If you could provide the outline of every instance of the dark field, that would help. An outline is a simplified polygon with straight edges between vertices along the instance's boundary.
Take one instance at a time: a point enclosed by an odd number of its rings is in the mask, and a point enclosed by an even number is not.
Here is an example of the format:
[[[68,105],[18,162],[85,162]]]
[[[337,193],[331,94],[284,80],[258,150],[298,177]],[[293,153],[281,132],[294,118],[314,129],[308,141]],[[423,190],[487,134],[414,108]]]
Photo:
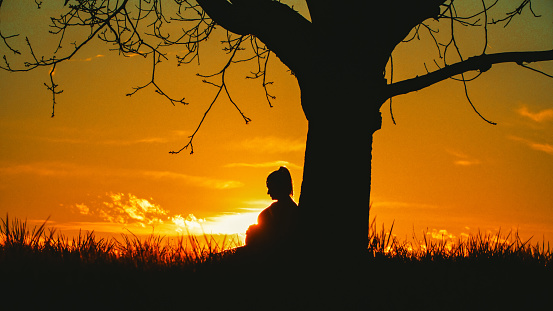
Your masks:
[[[239,248],[231,241],[217,243],[208,236],[171,239],[155,236],[141,238],[128,234],[117,240],[98,239],[89,231],[71,240],[46,227],[27,228],[26,222],[6,218],[1,220],[0,257],[1,310],[28,310],[36,308],[48,310],[188,310],[360,310],[546,310],[552,306],[553,280],[552,255],[548,245],[521,241],[516,232],[504,236],[476,235],[449,245],[446,241],[423,240],[416,245],[398,240],[385,230],[378,231],[372,223],[369,248],[365,253],[352,256],[343,251],[324,248],[254,252]]]

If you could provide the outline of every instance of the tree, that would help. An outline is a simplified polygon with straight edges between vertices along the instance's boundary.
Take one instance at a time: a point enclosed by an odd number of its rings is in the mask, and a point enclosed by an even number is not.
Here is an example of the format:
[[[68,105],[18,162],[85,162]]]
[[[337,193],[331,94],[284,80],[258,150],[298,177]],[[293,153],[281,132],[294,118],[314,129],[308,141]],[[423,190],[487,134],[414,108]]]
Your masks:
[[[380,108],[395,96],[419,90],[449,78],[462,81],[469,102],[475,112],[487,122],[492,123],[479,114],[469,97],[465,82],[475,78],[496,64],[510,62],[537,71],[526,64],[553,59],[553,50],[486,53],[488,28],[496,24],[506,26],[518,15],[524,12],[538,16],[529,0],[522,1],[509,10],[498,13],[494,11],[500,1],[482,1],[466,9],[466,16],[458,13],[462,5],[453,0],[409,1],[351,1],[307,0],[310,18],[304,17],[287,4],[270,0],[207,0],[166,2],[161,0],[81,1],[65,1],[65,12],[52,20],[52,32],[60,38],[52,57],[37,57],[31,42],[26,40],[30,57],[23,68],[15,68],[5,54],[2,68],[11,71],[25,71],[44,66],[51,66],[49,89],[54,107],[60,91],[52,74],[57,64],[70,59],[85,45],[97,38],[111,44],[122,55],[138,54],[152,59],[152,73],[150,82],[133,90],[129,96],[149,86],[173,104],[186,104],[184,100],[170,97],[156,83],[156,65],[167,58],[164,47],[182,45],[186,52],[178,57],[178,65],[199,61],[201,45],[221,27],[226,31],[223,47],[229,58],[219,72],[203,76],[205,82],[217,87],[218,91],[206,113],[221,95],[227,96],[236,107],[246,123],[250,121],[233,101],[225,83],[225,73],[232,64],[249,61],[257,65],[252,77],[260,79],[270,105],[272,100],[266,79],[267,61],[273,53],[290,69],[297,79],[301,92],[301,104],[309,125],[300,200],[306,237],[310,242],[318,240],[308,236],[322,231],[332,223],[337,232],[323,242],[353,252],[366,248],[370,200],[372,137],[381,126]],[[393,81],[393,64],[392,53],[399,44],[413,40],[424,32],[432,37],[438,56],[433,68],[423,75],[402,81]],[[468,58],[461,51],[456,35],[458,27],[474,27],[483,29],[484,39],[481,51]],[[77,32],[85,37],[74,42],[69,49],[65,47],[69,30],[87,27],[87,32]],[[21,54],[11,43],[17,35],[0,33],[3,43],[13,54]],[[193,139],[205,119],[205,114],[187,144],[175,153],[188,149],[193,152]],[[183,24],[175,33],[165,29],[174,21]],[[175,17],[168,17],[165,11],[170,2],[176,9]],[[337,212],[343,220],[338,224],[332,221]],[[250,55],[239,57],[249,45]],[[39,8],[43,2],[35,1]]]

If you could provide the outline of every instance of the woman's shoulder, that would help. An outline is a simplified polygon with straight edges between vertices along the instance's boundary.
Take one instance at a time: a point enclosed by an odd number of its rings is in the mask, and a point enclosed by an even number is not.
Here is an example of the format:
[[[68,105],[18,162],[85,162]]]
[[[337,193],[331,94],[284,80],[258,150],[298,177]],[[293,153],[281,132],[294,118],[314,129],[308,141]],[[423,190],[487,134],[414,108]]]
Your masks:
[[[272,210],[274,210],[274,206],[273,208],[274,203],[262,210],[258,216],[258,220],[259,219],[270,217],[271,213],[272,215]]]
[[[293,200],[281,200],[274,202],[266,208],[259,214],[258,219],[266,219],[280,216],[291,212],[295,212],[298,208],[297,204]]]
[[[289,200],[280,200],[272,204],[267,209],[271,210],[271,212],[284,213],[289,213],[289,212],[297,210],[298,208],[297,204],[292,200],[291,199]]]
[[[276,201],[274,202],[263,210],[261,211],[260,215],[263,214],[271,214],[274,210],[279,208],[279,203],[280,202]]]

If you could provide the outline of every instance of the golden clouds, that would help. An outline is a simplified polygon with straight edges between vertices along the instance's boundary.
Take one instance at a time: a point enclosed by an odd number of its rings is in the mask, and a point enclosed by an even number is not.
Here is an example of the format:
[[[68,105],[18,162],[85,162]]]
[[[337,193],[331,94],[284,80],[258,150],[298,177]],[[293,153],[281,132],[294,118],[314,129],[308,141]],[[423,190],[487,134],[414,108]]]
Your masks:
[[[530,140],[529,140],[515,136],[508,136],[509,139],[523,143],[530,147],[530,148],[535,150],[540,151],[553,155],[553,145],[546,143],[541,143]]]
[[[447,150],[448,153],[455,157],[454,164],[460,166],[471,166],[481,164],[480,160],[473,158],[466,154],[461,152],[451,150]]]
[[[161,224],[164,222],[162,218],[168,214],[168,212],[155,203],[150,202],[151,200],[140,198],[132,194],[114,193],[108,193],[103,199],[101,203],[93,202],[93,204],[86,205],[83,203],[73,206],[81,215],[94,216],[110,223],[116,223],[124,225],[129,224],[137,224],[143,227]]]
[[[390,201],[377,201],[373,203],[371,208],[374,207],[381,207],[389,209],[403,208],[412,209],[433,209],[438,208],[438,206],[430,204],[425,204],[408,202]]]
[[[544,109],[536,111],[531,111],[526,105],[522,105],[519,109],[516,110],[516,113],[521,116],[532,121],[531,129],[536,127],[533,125],[540,124],[538,128],[546,134],[541,137],[548,137],[550,132],[547,128],[550,126],[547,123],[548,121],[553,120],[553,108]],[[544,152],[548,154],[553,155],[553,145],[547,142],[540,142],[520,137],[519,136],[509,135],[507,138],[524,144],[534,150]]]
[[[212,234],[235,234],[244,235],[249,225],[256,223],[259,212],[272,202],[265,200],[242,202],[250,208],[241,208],[245,212],[229,213],[224,213],[207,218],[199,218],[191,213],[186,216],[179,214],[173,213],[157,204],[151,199],[140,198],[130,193],[107,193],[98,197],[98,200],[85,203],[75,204],[70,207],[73,211],[91,220],[86,222],[77,222],[72,226],[67,224],[60,226],[65,229],[75,229],[79,226],[84,229],[93,228],[92,230],[106,230],[113,233],[122,232],[125,228],[136,234],[147,234],[150,229],[160,234],[172,235],[189,234],[193,235]]]
[[[39,135],[36,138],[42,141],[50,143],[69,144],[97,145],[100,146],[130,146],[152,144],[164,144],[178,142],[182,141],[183,138],[188,136],[192,133],[188,131],[178,130],[164,131],[159,133],[138,135],[127,135],[123,138],[119,138],[115,137],[112,131],[102,129],[98,130],[99,129],[85,131],[72,127],[57,127],[54,135],[44,136]]]
[[[268,167],[273,168],[277,167],[284,166],[295,169],[302,169],[302,167],[293,163],[286,161],[279,160],[279,161],[266,162],[258,163],[230,163],[225,165],[224,167],[241,167],[262,168],[266,168]]]
[[[214,178],[199,176],[195,176],[179,173],[168,171],[147,171],[141,173],[145,176],[152,177],[158,179],[165,178],[179,180],[186,183],[190,185],[214,189],[230,189],[242,187],[245,185],[240,181],[228,180],[223,180]]]
[[[97,54],[97,55],[89,57],[82,59],[70,59],[69,61],[85,62],[89,62],[95,60],[93,59],[102,58],[106,55],[101,54]]]
[[[553,119],[553,108],[546,109],[535,112],[531,112],[528,108],[528,107],[524,105],[515,111],[522,116],[530,119],[535,122],[542,123],[540,122],[545,122]]]
[[[266,136],[264,137],[258,137],[247,139],[233,145],[233,147],[239,149],[252,152],[268,154],[280,153],[295,152],[303,152],[305,149],[305,138],[289,139],[272,136]]]
[[[426,234],[430,236],[434,239],[442,240],[447,239],[454,239],[457,237],[445,229],[431,229],[433,230],[426,233]]]
[[[227,180],[210,177],[189,175],[171,171],[141,171],[137,170],[111,169],[99,167],[92,167],[79,165],[70,163],[54,162],[32,162],[34,163],[6,165],[0,168],[0,175],[32,175],[52,177],[86,177],[90,178],[97,177],[101,178],[110,177],[135,178],[160,179],[167,179],[175,181],[179,181],[191,186],[221,190],[238,188],[245,186],[242,182],[234,180]]]
[[[186,217],[181,216],[180,214],[170,218],[171,220],[176,227],[175,231],[181,233],[185,233],[183,232],[190,233],[195,232],[198,230],[203,230],[202,224],[205,223],[205,219],[200,219],[196,218],[193,214],[190,214]]]
[[[142,144],[154,144],[167,143],[171,141],[171,140],[165,137],[148,137],[132,139],[105,139],[107,140],[84,138],[46,138],[43,140],[54,143],[79,144],[93,144],[97,145],[118,146],[126,146]]]
[[[424,241],[418,241],[420,249],[426,252],[430,251],[431,253],[435,249],[437,250],[443,247],[447,252],[451,252],[454,247],[456,243],[456,236],[449,232],[445,229],[433,229],[430,231],[425,232],[425,236]],[[435,242],[431,242],[432,239]]]
[[[76,204],[75,207],[79,212],[80,214],[87,215],[90,213],[90,209],[84,203],[82,204]]]
[[[55,177],[72,176],[92,174],[94,170],[70,163],[54,162],[32,162],[34,163],[6,165],[6,166],[0,167],[0,175],[12,175],[29,174],[33,175]]]

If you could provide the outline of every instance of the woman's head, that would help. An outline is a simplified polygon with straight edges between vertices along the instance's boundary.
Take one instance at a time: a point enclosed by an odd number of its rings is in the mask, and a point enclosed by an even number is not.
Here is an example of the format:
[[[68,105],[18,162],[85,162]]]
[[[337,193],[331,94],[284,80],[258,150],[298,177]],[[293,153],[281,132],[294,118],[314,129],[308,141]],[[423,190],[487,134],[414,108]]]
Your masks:
[[[293,188],[291,175],[289,171],[286,167],[280,167],[279,169],[271,173],[267,178],[267,183],[268,193],[272,199],[279,199],[291,196],[293,193]]]

